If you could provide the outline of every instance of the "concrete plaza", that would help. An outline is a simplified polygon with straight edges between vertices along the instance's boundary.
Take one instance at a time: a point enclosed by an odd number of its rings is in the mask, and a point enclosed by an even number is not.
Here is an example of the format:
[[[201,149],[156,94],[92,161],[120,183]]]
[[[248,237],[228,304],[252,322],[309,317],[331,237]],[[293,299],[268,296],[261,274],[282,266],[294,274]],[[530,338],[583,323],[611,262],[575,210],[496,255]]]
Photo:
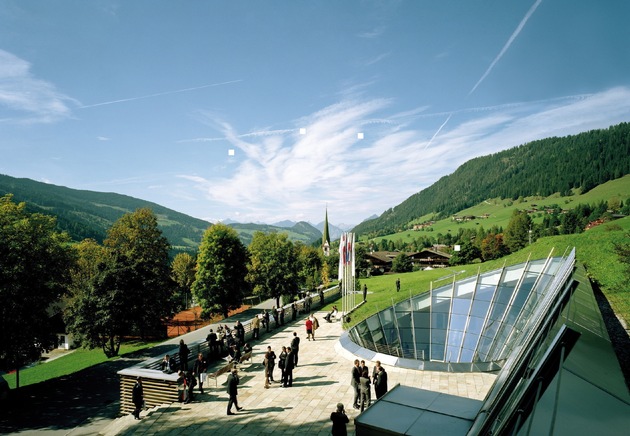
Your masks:
[[[354,419],[360,412],[352,408],[353,390],[350,384],[351,370],[355,357],[338,344],[342,330],[341,323],[328,323],[323,320],[324,312],[317,312],[316,316],[320,322],[315,341],[307,341],[304,324],[305,318],[278,328],[255,344],[252,362],[241,366],[238,401],[243,410],[232,416],[227,416],[226,374],[220,377],[216,389],[213,379],[205,383],[203,396],[197,393],[194,402],[188,404],[172,403],[141,412],[141,420],[136,420],[130,415],[119,418],[101,430],[100,435],[164,435],[197,434],[236,435],[289,434],[329,435],[331,430],[330,414],[339,402],[344,404],[349,417],[348,434],[354,434]],[[390,389],[398,383],[405,385],[474,399],[483,400],[496,376],[492,374],[470,373],[448,373],[411,370],[383,365],[388,373],[388,385]],[[301,339],[298,365],[293,372],[294,379],[293,387],[284,388],[277,382],[268,389],[264,389],[263,355],[269,345],[279,355],[282,346],[289,346],[294,332],[297,332]],[[275,380],[280,380],[280,369],[276,366],[274,373]],[[366,362],[371,372],[374,362]]]

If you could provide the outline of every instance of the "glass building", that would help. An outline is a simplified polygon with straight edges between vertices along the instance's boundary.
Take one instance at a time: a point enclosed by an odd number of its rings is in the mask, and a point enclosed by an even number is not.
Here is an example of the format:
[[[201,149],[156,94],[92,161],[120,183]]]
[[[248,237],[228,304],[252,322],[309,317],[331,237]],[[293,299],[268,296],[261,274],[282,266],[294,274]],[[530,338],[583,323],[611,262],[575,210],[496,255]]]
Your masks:
[[[559,268],[563,263],[563,258],[548,258],[507,267],[449,284],[400,302],[374,315],[353,327],[349,332],[351,340],[362,347],[399,358],[402,366],[434,370],[463,371],[486,371],[499,369],[510,354],[537,306],[549,292]]]
[[[630,426],[630,394],[585,271],[575,264],[575,250],[565,256],[529,261],[452,283],[410,298],[376,314],[353,327],[340,342],[354,353],[386,364],[433,371],[475,372],[490,371],[498,374],[484,401],[435,392],[408,386],[397,385],[355,419],[356,435],[445,434],[462,435],[533,434],[577,435],[601,432],[605,434],[626,434]]]

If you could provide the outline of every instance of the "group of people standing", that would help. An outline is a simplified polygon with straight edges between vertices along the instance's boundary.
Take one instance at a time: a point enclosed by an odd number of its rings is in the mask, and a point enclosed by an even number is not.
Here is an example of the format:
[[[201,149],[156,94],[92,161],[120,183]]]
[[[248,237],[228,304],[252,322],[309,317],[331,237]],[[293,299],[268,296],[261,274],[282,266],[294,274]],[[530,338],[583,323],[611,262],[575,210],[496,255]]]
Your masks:
[[[353,369],[352,367],[351,384],[354,389],[354,394],[353,407],[362,411],[371,405],[371,386],[373,383],[376,399],[381,398],[387,391],[387,374],[380,361],[376,361],[371,376],[364,360],[355,359]]]
[[[282,346],[282,350],[277,357],[271,346],[267,346],[267,352],[265,353],[263,362],[265,370],[265,383],[264,387],[267,389],[270,387],[271,383],[275,382],[273,375],[276,359],[278,360],[278,366],[281,371],[281,377],[280,382],[283,387],[292,387],[293,383],[293,369],[297,366],[299,358],[300,339],[296,332],[294,331],[290,346]]]

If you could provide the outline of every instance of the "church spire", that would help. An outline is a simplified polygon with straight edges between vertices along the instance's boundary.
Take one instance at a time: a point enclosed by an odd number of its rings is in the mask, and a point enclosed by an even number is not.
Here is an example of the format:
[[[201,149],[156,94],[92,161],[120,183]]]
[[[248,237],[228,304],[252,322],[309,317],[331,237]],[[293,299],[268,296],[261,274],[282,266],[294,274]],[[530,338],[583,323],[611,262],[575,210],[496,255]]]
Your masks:
[[[329,256],[330,252],[330,237],[328,219],[327,210],[327,206],[326,208],[325,219],[324,223],[322,239],[322,246],[323,252],[325,256]]]

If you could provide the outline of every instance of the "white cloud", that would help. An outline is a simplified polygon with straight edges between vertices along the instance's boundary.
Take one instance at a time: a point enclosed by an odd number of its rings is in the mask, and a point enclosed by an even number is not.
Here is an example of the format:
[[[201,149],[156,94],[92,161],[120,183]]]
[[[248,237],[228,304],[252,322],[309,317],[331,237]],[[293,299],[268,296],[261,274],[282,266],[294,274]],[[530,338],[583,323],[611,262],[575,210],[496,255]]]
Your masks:
[[[339,221],[358,223],[367,216],[384,211],[457,169],[459,165],[477,156],[485,155],[541,138],[573,134],[596,128],[603,128],[630,119],[630,88],[616,88],[595,94],[569,97],[531,103],[521,102],[493,107],[471,108],[454,112],[449,124],[430,143],[432,135],[441,119],[418,109],[402,114],[385,114],[390,108],[390,101],[382,99],[361,101],[344,100],[295,121],[295,128],[281,130],[275,135],[238,134],[229,123],[214,121],[221,127],[223,136],[238,150],[240,159],[230,175],[223,177],[208,175],[181,176],[202,191],[217,216],[223,210],[239,211],[239,220],[270,222],[301,217],[319,217],[328,204],[329,214]],[[307,135],[299,135],[299,126],[306,126]],[[366,133],[364,140],[357,139],[357,133]],[[400,119],[404,115],[405,125],[401,128]],[[370,123],[375,118],[383,122]]]
[[[0,49],[0,105],[8,109],[9,113],[8,117],[3,118],[2,122],[25,123],[48,123],[57,121],[71,116],[71,111],[67,103],[76,101],[58,92],[53,84],[34,77],[30,71],[31,65],[26,61],[6,51]]]

